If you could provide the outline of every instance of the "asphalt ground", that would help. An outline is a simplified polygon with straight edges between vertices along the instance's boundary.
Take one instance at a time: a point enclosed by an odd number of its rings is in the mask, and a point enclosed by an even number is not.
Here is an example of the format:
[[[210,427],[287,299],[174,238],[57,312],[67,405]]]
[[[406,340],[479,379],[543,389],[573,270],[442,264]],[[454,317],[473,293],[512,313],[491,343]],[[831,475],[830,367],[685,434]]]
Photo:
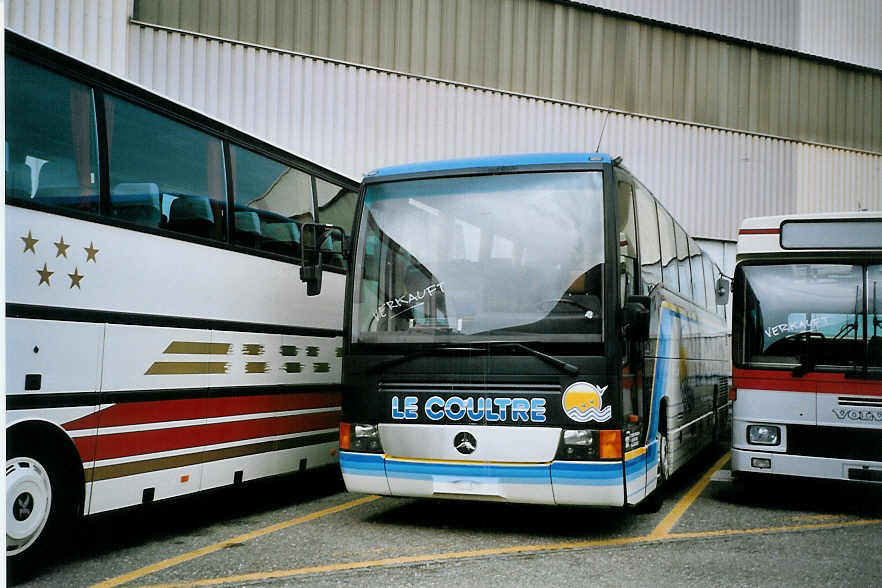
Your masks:
[[[795,479],[767,481],[744,487],[731,481],[725,447],[708,451],[674,476],[665,490],[665,502],[659,513],[643,514],[629,510],[404,499],[346,494],[337,470],[333,468],[92,517],[83,522],[62,553],[51,554],[52,564],[9,577],[11,586],[236,586],[241,585],[308,586],[503,586],[588,584],[598,586],[877,586],[882,584],[882,487]]]

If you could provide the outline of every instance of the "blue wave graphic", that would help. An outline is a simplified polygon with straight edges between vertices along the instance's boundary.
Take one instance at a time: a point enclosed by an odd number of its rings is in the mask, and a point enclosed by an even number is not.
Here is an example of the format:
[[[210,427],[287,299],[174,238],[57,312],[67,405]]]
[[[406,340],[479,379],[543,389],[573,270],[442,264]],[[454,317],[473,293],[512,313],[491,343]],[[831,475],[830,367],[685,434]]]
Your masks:
[[[574,407],[565,411],[568,417],[577,422],[586,422],[590,420],[593,420],[597,422],[604,422],[609,420],[612,415],[611,410],[611,406],[607,406],[601,410],[591,407],[585,411],[581,411]]]

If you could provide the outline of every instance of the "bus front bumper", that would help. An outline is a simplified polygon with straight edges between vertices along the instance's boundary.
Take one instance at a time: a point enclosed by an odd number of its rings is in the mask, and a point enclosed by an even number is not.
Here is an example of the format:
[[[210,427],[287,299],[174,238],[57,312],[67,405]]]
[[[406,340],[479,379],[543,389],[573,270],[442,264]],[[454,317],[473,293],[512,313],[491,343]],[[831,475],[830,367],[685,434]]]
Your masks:
[[[404,459],[392,458],[383,455],[340,451],[340,463],[346,487],[350,492],[413,497],[489,500],[543,504],[574,504],[604,506],[624,506],[623,465],[621,461],[585,462],[560,461],[538,464],[513,464]]]
[[[872,461],[804,456],[733,448],[731,455],[731,472],[738,472],[819,478],[837,480],[882,483],[882,461]]]

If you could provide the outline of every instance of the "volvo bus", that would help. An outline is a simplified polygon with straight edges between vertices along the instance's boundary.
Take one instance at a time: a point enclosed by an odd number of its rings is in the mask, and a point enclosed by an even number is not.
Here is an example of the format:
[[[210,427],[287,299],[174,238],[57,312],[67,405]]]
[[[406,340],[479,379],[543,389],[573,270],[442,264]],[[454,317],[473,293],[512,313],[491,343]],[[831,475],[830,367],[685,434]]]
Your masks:
[[[719,269],[658,201],[617,159],[598,153],[555,153],[481,158],[405,165],[377,170],[365,176],[355,221],[344,328],[344,393],[340,442],[342,473],[349,491],[396,496],[499,500],[529,503],[661,507],[659,488],[669,476],[714,439],[727,424],[729,354],[724,305],[729,291]]]
[[[300,225],[308,221],[351,222],[359,182],[6,30],[5,240],[6,254],[6,513],[7,561],[15,565],[45,556],[50,539],[77,517],[337,462],[345,269],[340,258],[328,257],[323,294],[310,299],[297,274],[302,260]]]
[[[877,483],[882,483],[882,212],[763,217],[746,219],[739,230],[733,296],[733,404],[732,471],[746,481],[770,474]]]

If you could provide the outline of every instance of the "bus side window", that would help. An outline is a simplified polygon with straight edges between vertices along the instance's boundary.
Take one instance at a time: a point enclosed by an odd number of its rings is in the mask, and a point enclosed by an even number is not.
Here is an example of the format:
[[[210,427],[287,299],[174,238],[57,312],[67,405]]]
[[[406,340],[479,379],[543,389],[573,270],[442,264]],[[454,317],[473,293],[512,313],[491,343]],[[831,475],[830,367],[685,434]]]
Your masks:
[[[661,268],[661,254],[659,242],[659,230],[655,199],[638,183],[636,190],[636,199],[637,221],[639,236],[639,250],[641,267],[642,289],[642,294],[646,295],[655,286],[662,281]]]
[[[233,180],[234,204],[233,242],[238,245],[297,258],[301,257],[301,225],[306,222],[313,222],[312,178],[309,174],[234,144],[230,144],[230,163]]]
[[[342,227],[348,237],[352,227],[355,211],[357,197],[356,193],[321,178],[316,177],[316,193],[318,205],[318,222]],[[328,264],[345,269],[345,262],[342,253],[338,255],[333,255],[327,260]],[[342,251],[342,243],[338,243],[339,236],[335,234],[334,241],[331,245],[334,251]]]
[[[14,57],[6,56],[6,142],[5,146],[6,196],[8,201],[31,202],[89,213],[98,214],[99,189],[97,157],[97,135],[92,90],[88,87]]]
[[[114,96],[106,95],[104,101],[108,142],[110,188],[110,214],[112,218],[142,226],[165,229],[174,232],[220,241],[226,239],[226,182],[221,141],[191,127]]]
[[[716,304],[715,283],[713,276],[713,264],[707,254],[702,254],[702,260],[704,268],[706,300],[706,308],[712,312],[717,312]]]
[[[620,291],[621,297],[620,304],[624,305],[629,295],[634,294],[635,272],[635,263],[637,258],[636,235],[633,195],[632,185],[623,181],[618,181],[618,223],[620,266]]]
[[[679,274],[673,223],[672,217],[662,206],[658,206],[658,216],[661,250],[661,257],[663,269],[663,280],[666,287],[670,290],[675,292],[679,291]]]
[[[692,299],[699,307],[706,307],[706,297],[705,288],[704,271],[700,249],[694,240],[688,236],[689,255],[692,279]]]
[[[681,295],[688,299],[692,299],[692,283],[687,236],[684,230],[679,224],[675,223],[675,232],[676,246],[679,270],[679,290]]]

